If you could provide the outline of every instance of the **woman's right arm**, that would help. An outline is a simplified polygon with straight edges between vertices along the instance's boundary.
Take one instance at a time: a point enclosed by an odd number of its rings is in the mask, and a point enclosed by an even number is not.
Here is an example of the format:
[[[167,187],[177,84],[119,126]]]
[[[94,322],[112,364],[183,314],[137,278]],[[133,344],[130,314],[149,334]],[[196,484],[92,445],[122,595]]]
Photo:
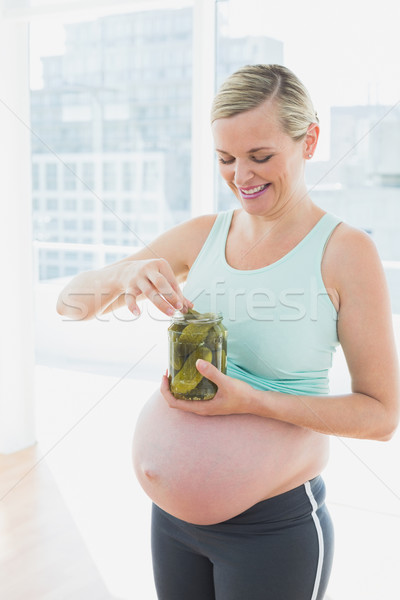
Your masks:
[[[75,320],[89,320],[100,314],[104,314],[126,304],[135,315],[140,313],[136,302],[146,297],[165,314],[170,315],[177,309],[192,307],[192,303],[183,296],[179,283],[185,280],[190,267],[201,248],[215,220],[215,215],[206,215],[186,222],[167,231],[146,247],[128,257],[99,269],[80,273],[71,280],[60,293],[57,303],[57,313]]]

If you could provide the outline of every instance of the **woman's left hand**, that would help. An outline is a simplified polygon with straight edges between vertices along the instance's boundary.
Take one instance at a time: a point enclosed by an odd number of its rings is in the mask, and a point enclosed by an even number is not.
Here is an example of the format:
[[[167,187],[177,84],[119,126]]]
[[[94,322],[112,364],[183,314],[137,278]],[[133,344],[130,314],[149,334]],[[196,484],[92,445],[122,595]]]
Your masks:
[[[206,361],[199,359],[196,363],[196,367],[201,374],[213,382],[218,386],[217,392],[213,399],[209,400],[196,401],[186,400],[179,400],[174,397],[170,391],[169,381],[166,375],[163,376],[160,390],[170,407],[205,416],[236,414],[249,413],[249,401],[254,390],[251,386],[242,381],[235,379],[223,374],[213,365]]]

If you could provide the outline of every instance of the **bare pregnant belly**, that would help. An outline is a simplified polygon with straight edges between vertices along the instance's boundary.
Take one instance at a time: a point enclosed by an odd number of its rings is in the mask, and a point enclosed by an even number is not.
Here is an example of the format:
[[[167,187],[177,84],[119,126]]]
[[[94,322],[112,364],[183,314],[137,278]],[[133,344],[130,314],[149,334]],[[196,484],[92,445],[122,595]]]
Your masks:
[[[133,442],[133,463],[137,477],[144,490],[156,504],[169,513],[188,522],[205,525],[229,519],[262,500],[292,489],[319,474],[327,462],[329,447],[328,436],[275,420],[251,415],[238,415],[205,417],[169,408],[159,391],[151,396],[139,416]]]

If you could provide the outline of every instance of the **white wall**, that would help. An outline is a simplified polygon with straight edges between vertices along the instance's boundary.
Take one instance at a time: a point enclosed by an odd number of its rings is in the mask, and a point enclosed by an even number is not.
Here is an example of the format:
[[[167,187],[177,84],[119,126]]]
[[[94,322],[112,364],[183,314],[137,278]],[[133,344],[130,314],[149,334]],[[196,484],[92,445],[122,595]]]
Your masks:
[[[31,206],[30,143],[29,116],[28,24],[21,22],[17,23],[4,20],[0,17],[0,192],[0,314],[1,318],[0,337],[0,453],[10,453],[31,445],[35,442],[34,419],[34,403],[33,284]]]

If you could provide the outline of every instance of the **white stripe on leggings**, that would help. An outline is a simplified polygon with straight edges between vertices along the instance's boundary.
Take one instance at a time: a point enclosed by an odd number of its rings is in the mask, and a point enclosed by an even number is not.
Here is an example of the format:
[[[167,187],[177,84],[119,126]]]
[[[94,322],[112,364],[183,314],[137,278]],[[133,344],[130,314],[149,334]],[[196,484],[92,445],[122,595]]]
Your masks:
[[[319,554],[316,574],[313,592],[312,595],[311,600],[316,600],[321,580],[323,562],[324,552],[324,545],[323,534],[320,522],[318,517],[316,513],[318,506],[311,489],[310,481],[307,481],[304,485],[312,507],[312,511],[311,515],[313,519],[317,533],[319,548]]]

